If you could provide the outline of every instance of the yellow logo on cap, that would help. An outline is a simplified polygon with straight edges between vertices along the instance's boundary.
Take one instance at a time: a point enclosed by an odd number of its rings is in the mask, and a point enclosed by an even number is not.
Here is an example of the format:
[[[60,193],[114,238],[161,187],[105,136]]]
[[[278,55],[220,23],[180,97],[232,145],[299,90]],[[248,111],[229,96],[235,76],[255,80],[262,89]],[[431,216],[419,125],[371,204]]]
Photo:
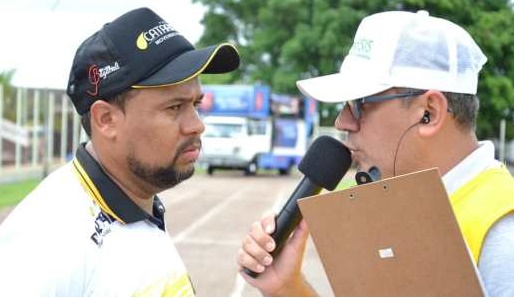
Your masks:
[[[141,50],[146,50],[148,47],[148,43],[144,36],[144,32],[142,32],[138,37],[136,41],[137,48]]]
[[[158,45],[166,41],[166,40],[179,34],[172,26],[163,21],[162,20],[159,24],[153,27],[148,30],[143,32],[137,37],[136,44],[137,48],[141,50],[145,50],[148,48],[149,44],[153,44]]]

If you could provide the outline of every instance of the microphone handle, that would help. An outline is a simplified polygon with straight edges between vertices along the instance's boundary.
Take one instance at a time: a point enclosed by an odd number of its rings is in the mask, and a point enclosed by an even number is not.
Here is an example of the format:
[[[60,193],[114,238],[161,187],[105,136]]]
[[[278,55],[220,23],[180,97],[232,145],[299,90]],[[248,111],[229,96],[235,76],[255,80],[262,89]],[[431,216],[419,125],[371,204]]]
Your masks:
[[[307,177],[303,177],[303,178],[293,193],[284,206],[283,206],[276,219],[275,231],[271,235],[274,240],[276,245],[275,249],[270,253],[274,257],[279,254],[288,238],[301,220],[302,216],[296,200],[306,197],[319,194],[323,188],[311,182]],[[260,274],[246,268],[244,270],[246,274],[254,278],[255,278]]]

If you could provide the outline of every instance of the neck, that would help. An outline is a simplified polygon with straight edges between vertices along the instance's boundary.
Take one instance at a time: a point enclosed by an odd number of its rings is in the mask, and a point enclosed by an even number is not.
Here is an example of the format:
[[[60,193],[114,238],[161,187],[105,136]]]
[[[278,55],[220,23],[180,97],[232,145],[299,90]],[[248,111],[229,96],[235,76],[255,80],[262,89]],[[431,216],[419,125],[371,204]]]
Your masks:
[[[436,163],[439,169],[441,176],[445,175],[448,172],[470,154],[478,148],[478,140],[473,132],[466,133],[454,134],[445,140],[442,140],[436,143],[432,148],[433,156],[433,160],[438,162]],[[447,144],[446,146],[442,146],[439,144]]]
[[[149,214],[152,214],[153,206],[153,199],[156,193],[149,187],[139,179],[132,175],[125,166],[120,164],[114,160],[104,156],[98,151],[95,148],[92,142],[88,142],[86,145],[86,149],[91,156],[95,159],[105,172],[125,193],[129,198],[143,210]]]

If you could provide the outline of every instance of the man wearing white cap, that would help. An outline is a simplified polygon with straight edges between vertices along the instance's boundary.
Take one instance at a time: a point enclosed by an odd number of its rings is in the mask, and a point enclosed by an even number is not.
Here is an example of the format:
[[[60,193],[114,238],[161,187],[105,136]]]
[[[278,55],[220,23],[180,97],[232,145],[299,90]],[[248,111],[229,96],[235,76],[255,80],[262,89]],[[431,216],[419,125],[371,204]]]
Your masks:
[[[504,165],[494,159],[494,148],[491,141],[479,142],[474,132],[479,103],[476,95],[479,72],[487,59],[469,34],[459,26],[446,20],[429,16],[426,11],[410,12],[392,11],[374,14],[363,19],[357,31],[353,44],[338,73],[296,82],[300,91],[306,95],[325,102],[347,102],[335,121],[335,128],[349,133],[345,145],[351,150],[353,159],[364,172],[376,166],[385,178],[434,167],[439,169],[461,230],[476,263],[487,294],[514,296],[514,236],[514,180]],[[265,216],[262,221],[253,223],[251,231],[246,236],[238,256],[239,269],[247,268],[260,273],[257,279],[242,273],[246,281],[266,295],[293,296],[316,294],[301,275],[301,265],[308,232],[306,224],[303,220],[280,254],[273,259],[270,254],[275,245],[270,235],[275,227],[273,216]]]

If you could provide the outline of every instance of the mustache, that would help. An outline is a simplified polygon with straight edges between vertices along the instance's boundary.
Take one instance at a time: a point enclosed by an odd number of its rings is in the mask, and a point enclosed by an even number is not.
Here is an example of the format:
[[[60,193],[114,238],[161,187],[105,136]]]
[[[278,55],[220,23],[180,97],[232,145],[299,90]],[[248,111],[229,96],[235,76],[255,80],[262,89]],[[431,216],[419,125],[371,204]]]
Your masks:
[[[191,147],[198,148],[196,149],[201,150],[202,148],[202,142],[200,138],[201,137],[191,137],[189,138],[177,147],[177,153],[186,151],[188,149]]]

